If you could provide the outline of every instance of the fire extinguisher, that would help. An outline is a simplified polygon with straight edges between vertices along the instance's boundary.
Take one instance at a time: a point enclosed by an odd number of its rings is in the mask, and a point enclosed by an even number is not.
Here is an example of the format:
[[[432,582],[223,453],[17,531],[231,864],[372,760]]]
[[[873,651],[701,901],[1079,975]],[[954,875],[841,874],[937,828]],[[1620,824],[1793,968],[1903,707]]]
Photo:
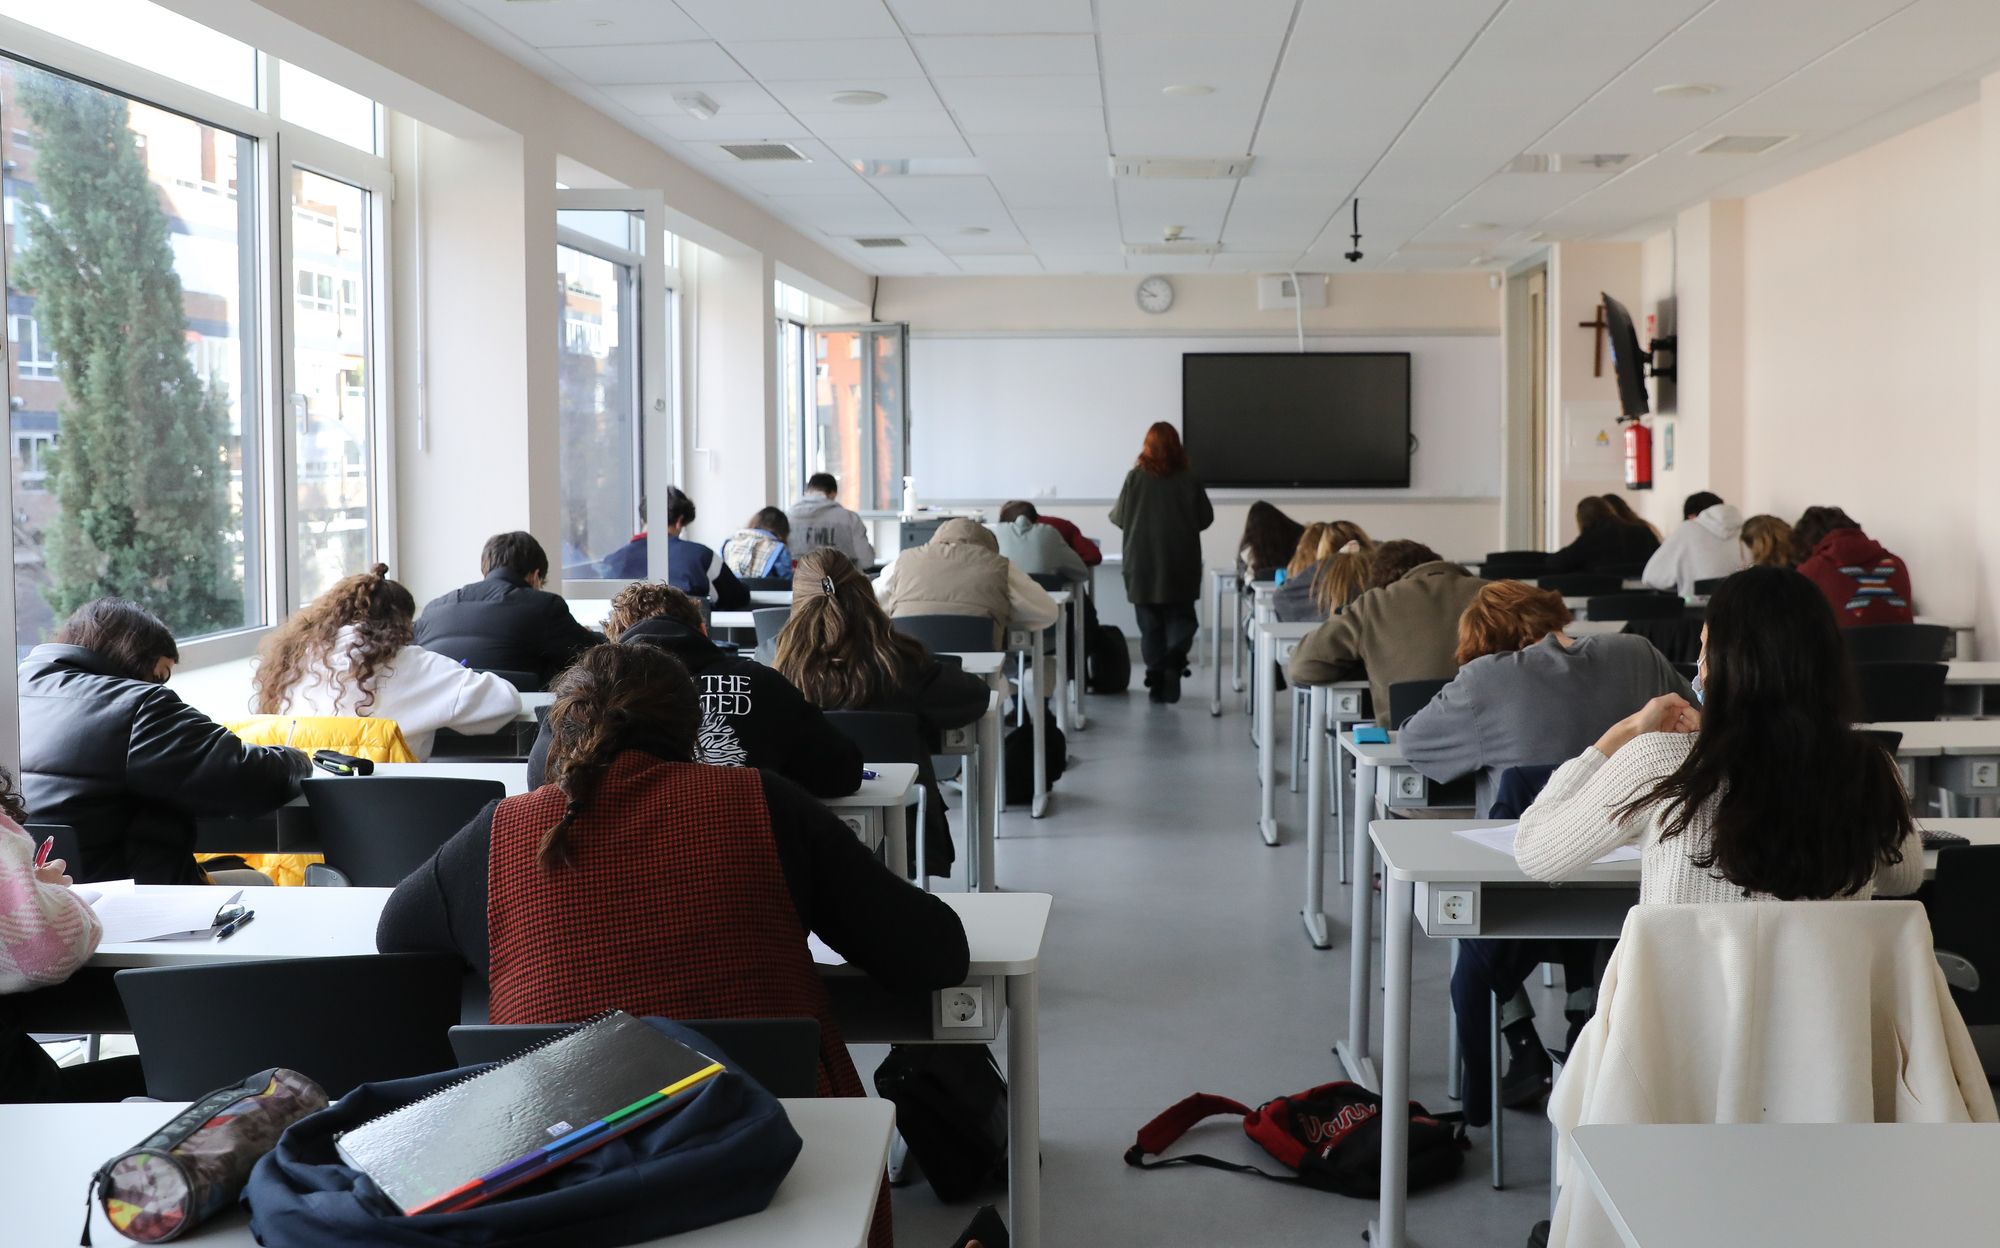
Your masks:
[[[1636,417],[1624,420],[1624,484],[1627,489],[1638,490],[1653,488],[1651,429]]]

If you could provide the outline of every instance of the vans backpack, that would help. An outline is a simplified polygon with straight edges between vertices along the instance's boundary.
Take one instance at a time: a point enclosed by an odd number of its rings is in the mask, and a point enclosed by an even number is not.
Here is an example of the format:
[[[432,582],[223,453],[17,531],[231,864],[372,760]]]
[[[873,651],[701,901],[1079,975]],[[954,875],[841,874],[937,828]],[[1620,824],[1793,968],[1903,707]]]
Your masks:
[[[1149,1169],[1184,1163],[1245,1173],[1365,1199],[1378,1198],[1381,1161],[1381,1098],[1354,1082],[1340,1081],[1274,1099],[1253,1110],[1234,1100],[1211,1094],[1194,1094],[1168,1109],[1139,1130],[1135,1143],[1123,1156],[1128,1165]],[[1410,1102],[1408,1189],[1416,1191],[1457,1176],[1469,1145],[1459,1116],[1433,1116],[1418,1103]],[[1281,1175],[1199,1153],[1146,1161],[1146,1156],[1158,1156],[1199,1121],[1222,1114],[1241,1116],[1245,1133],[1291,1173]]]

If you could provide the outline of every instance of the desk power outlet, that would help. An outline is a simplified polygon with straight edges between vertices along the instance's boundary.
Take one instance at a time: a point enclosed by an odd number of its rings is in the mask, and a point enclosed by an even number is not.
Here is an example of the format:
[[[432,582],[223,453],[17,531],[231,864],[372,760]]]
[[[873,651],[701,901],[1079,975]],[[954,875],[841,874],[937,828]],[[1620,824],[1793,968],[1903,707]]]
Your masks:
[[[1445,888],[1433,891],[1435,911],[1435,924],[1441,927],[1456,926],[1475,927],[1477,920],[1477,894],[1473,890]]]

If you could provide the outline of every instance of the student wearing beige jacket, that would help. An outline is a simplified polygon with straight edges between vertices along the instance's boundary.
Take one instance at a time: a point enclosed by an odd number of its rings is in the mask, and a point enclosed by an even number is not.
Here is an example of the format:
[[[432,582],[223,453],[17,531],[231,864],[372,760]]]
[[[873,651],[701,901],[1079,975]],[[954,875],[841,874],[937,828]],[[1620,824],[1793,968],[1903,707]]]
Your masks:
[[[1365,674],[1370,683],[1379,724],[1389,722],[1389,686],[1404,681],[1452,678],[1458,667],[1455,657],[1460,615],[1487,582],[1470,575],[1461,565],[1446,561],[1421,543],[1399,540],[1382,543],[1376,551],[1368,589],[1298,645],[1288,667],[1291,679],[1302,684],[1324,684]]]

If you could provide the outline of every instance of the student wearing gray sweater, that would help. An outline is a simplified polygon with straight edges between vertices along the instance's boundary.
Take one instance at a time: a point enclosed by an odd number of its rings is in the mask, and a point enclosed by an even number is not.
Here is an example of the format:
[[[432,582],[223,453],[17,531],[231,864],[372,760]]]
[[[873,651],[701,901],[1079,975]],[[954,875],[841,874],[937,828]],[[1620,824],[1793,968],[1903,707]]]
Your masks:
[[[1458,621],[1458,675],[1398,733],[1403,756],[1426,777],[1445,782],[1476,773],[1478,810],[1488,812],[1500,774],[1508,768],[1556,764],[1572,758],[1655,696],[1672,693],[1693,702],[1693,689],[1646,638],[1620,634],[1571,637],[1562,631],[1572,618],[1560,595],[1517,580],[1485,583]],[[1501,1023],[1512,1059],[1501,1089],[1502,1104],[1524,1107],[1538,1102],[1551,1064],[1534,1028],[1532,1009],[1519,986],[1540,961],[1563,961],[1572,1017],[1587,1017],[1592,1005],[1589,943],[1468,940],[1460,942],[1451,988],[1463,1052],[1473,1055],[1466,1063],[1462,1102],[1470,1126],[1486,1125],[1491,1102],[1485,1047],[1494,994],[1505,999]]]

